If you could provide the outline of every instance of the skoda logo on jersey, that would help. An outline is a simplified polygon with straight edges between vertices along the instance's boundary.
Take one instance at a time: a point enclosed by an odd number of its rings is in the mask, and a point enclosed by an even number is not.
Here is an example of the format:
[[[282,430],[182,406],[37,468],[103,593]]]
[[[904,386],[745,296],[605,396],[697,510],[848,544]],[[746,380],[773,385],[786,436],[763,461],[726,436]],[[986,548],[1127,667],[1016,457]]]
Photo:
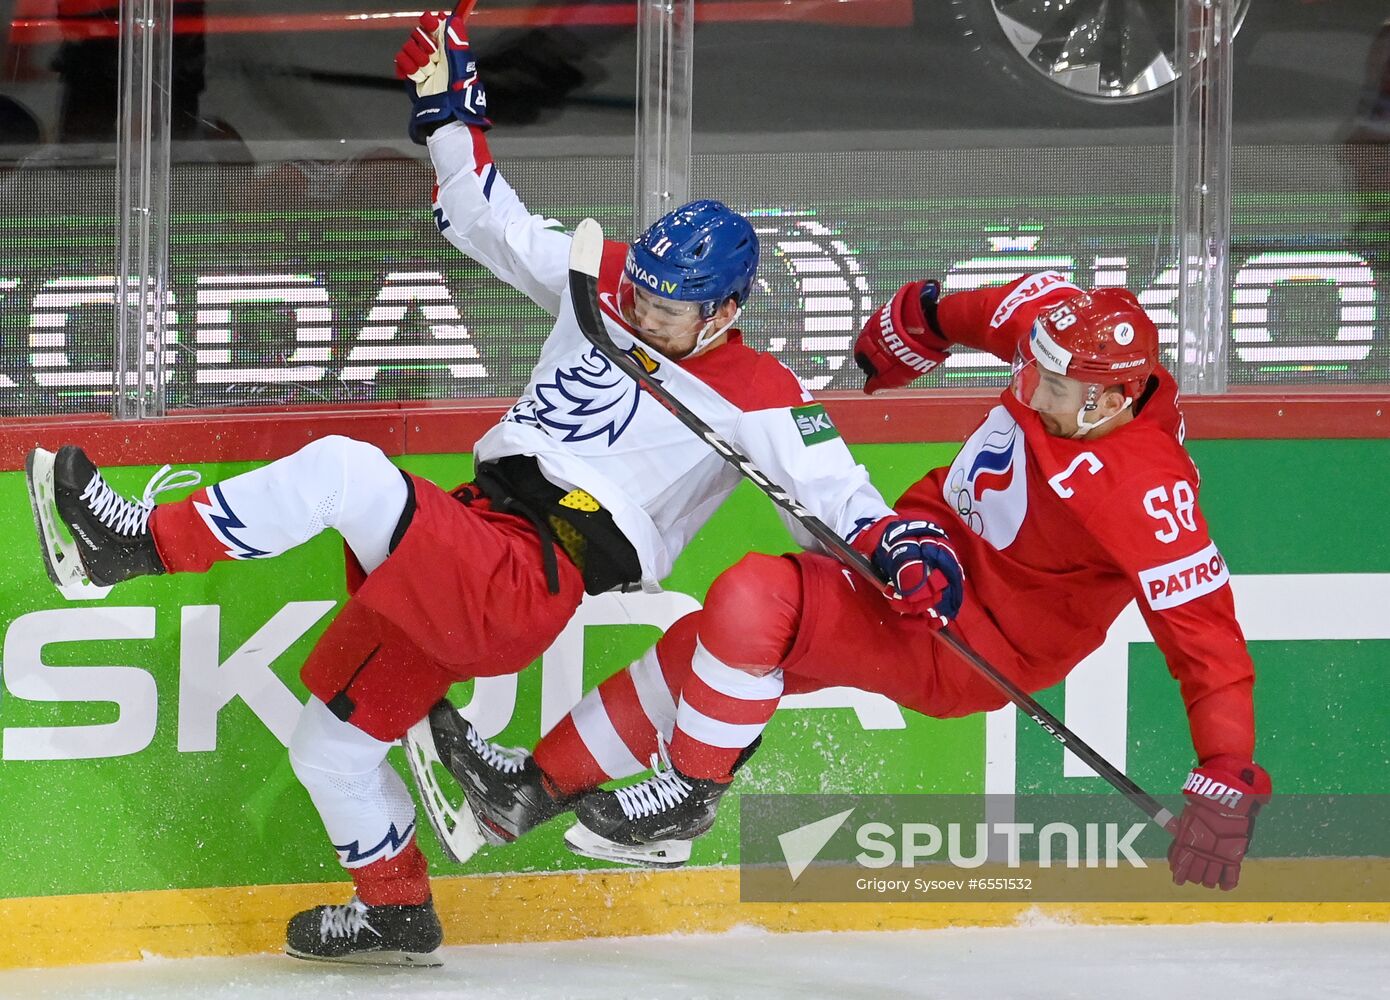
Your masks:
[[[1024,442],[1022,431],[1003,406],[994,409],[986,420],[968,440],[951,465],[945,485],[945,498],[968,527],[1000,550],[1013,543],[1022,524],[1027,508]]]
[[[592,347],[574,367],[556,369],[552,381],[536,383],[533,392],[536,402],[533,415],[543,428],[567,442],[576,442],[606,437],[606,443],[612,445],[631,423],[640,399],[637,383],[624,374]]]

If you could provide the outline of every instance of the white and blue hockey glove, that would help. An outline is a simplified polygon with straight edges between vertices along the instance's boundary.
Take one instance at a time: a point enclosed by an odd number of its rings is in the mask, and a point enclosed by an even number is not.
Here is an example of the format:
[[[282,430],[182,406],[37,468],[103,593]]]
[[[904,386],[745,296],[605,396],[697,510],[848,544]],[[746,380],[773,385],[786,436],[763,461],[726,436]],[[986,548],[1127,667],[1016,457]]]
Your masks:
[[[945,627],[958,614],[964,598],[964,572],[945,531],[932,522],[921,520],[891,521],[882,534],[872,554],[872,562],[892,585],[897,595],[892,606],[901,613],[926,617],[939,627]]]

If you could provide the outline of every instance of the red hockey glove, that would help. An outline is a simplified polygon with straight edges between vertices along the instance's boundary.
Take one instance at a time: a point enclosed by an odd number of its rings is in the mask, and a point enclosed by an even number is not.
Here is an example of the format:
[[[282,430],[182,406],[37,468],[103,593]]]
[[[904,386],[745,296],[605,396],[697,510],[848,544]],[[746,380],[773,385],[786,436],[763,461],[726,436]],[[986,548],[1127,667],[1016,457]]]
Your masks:
[[[396,76],[405,81],[413,103],[409,132],[411,140],[423,145],[431,133],[440,126],[454,120],[485,130],[491,127],[491,121],[486,117],[487,101],[467,35],[466,20],[476,0],[461,0],[451,15],[425,12],[395,58]]]
[[[425,11],[395,57],[395,74],[397,79],[423,84],[430,75],[442,57],[440,53],[441,47],[439,36],[443,22],[447,19],[447,14]]]
[[[896,595],[890,606],[900,613],[925,616],[936,627],[945,627],[959,612],[964,596],[964,572],[944,530],[933,523],[922,520],[897,520],[886,522],[871,558],[875,566],[892,585]]]
[[[940,290],[938,281],[911,282],[900,288],[891,301],[868,319],[855,342],[854,359],[866,376],[864,392],[869,395],[885,388],[904,387],[946,359],[950,344],[936,326],[935,313]]]
[[[1271,779],[1261,766],[1229,754],[1216,756],[1191,771],[1183,790],[1186,802],[1173,843],[1167,854],[1175,884],[1191,882],[1228,891],[1238,884],[1241,865],[1252,837],[1255,816],[1262,805],[1269,801],[1272,791]]]

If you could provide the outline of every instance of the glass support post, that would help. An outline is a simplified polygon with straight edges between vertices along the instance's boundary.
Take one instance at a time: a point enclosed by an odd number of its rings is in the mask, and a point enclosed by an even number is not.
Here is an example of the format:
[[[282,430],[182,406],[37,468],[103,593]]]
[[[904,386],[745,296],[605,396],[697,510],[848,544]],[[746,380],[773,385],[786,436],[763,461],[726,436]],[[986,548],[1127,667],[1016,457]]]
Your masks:
[[[117,131],[117,213],[119,236],[115,281],[116,328],[113,355],[113,413],[117,418],[134,419],[161,415],[165,408],[163,360],[168,316],[169,261],[168,257],[169,217],[173,0],[122,0],[120,7],[120,86]]]
[[[694,0],[638,0],[637,23],[638,34],[634,220],[634,235],[642,231],[659,216],[689,199],[692,119]]]
[[[1190,394],[1212,394],[1226,391],[1228,374],[1230,299],[1229,245],[1231,212],[1232,48],[1236,0],[1178,0],[1178,65],[1183,69],[1178,81],[1175,115],[1174,197],[1179,278],[1177,376],[1182,392]]]

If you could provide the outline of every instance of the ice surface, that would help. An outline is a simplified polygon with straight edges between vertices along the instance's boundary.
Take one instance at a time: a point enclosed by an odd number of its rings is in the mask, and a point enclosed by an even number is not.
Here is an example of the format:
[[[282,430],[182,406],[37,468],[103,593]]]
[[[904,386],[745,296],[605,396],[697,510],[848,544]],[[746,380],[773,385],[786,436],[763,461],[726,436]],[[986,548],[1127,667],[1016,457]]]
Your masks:
[[[0,998],[86,1000],[547,1000],[554,998],[711,1000],[910,997],[937,1000],[1353,1000],[1390,997],[1390,924],[1091,927],[1044,924],[1012,928],[858,933],[772,934],[750,929],[722,934],[447,948],[445,968],[392,970],[328,966],[269,955],[230,959],[149,960],[119,965],[0,972]]]

